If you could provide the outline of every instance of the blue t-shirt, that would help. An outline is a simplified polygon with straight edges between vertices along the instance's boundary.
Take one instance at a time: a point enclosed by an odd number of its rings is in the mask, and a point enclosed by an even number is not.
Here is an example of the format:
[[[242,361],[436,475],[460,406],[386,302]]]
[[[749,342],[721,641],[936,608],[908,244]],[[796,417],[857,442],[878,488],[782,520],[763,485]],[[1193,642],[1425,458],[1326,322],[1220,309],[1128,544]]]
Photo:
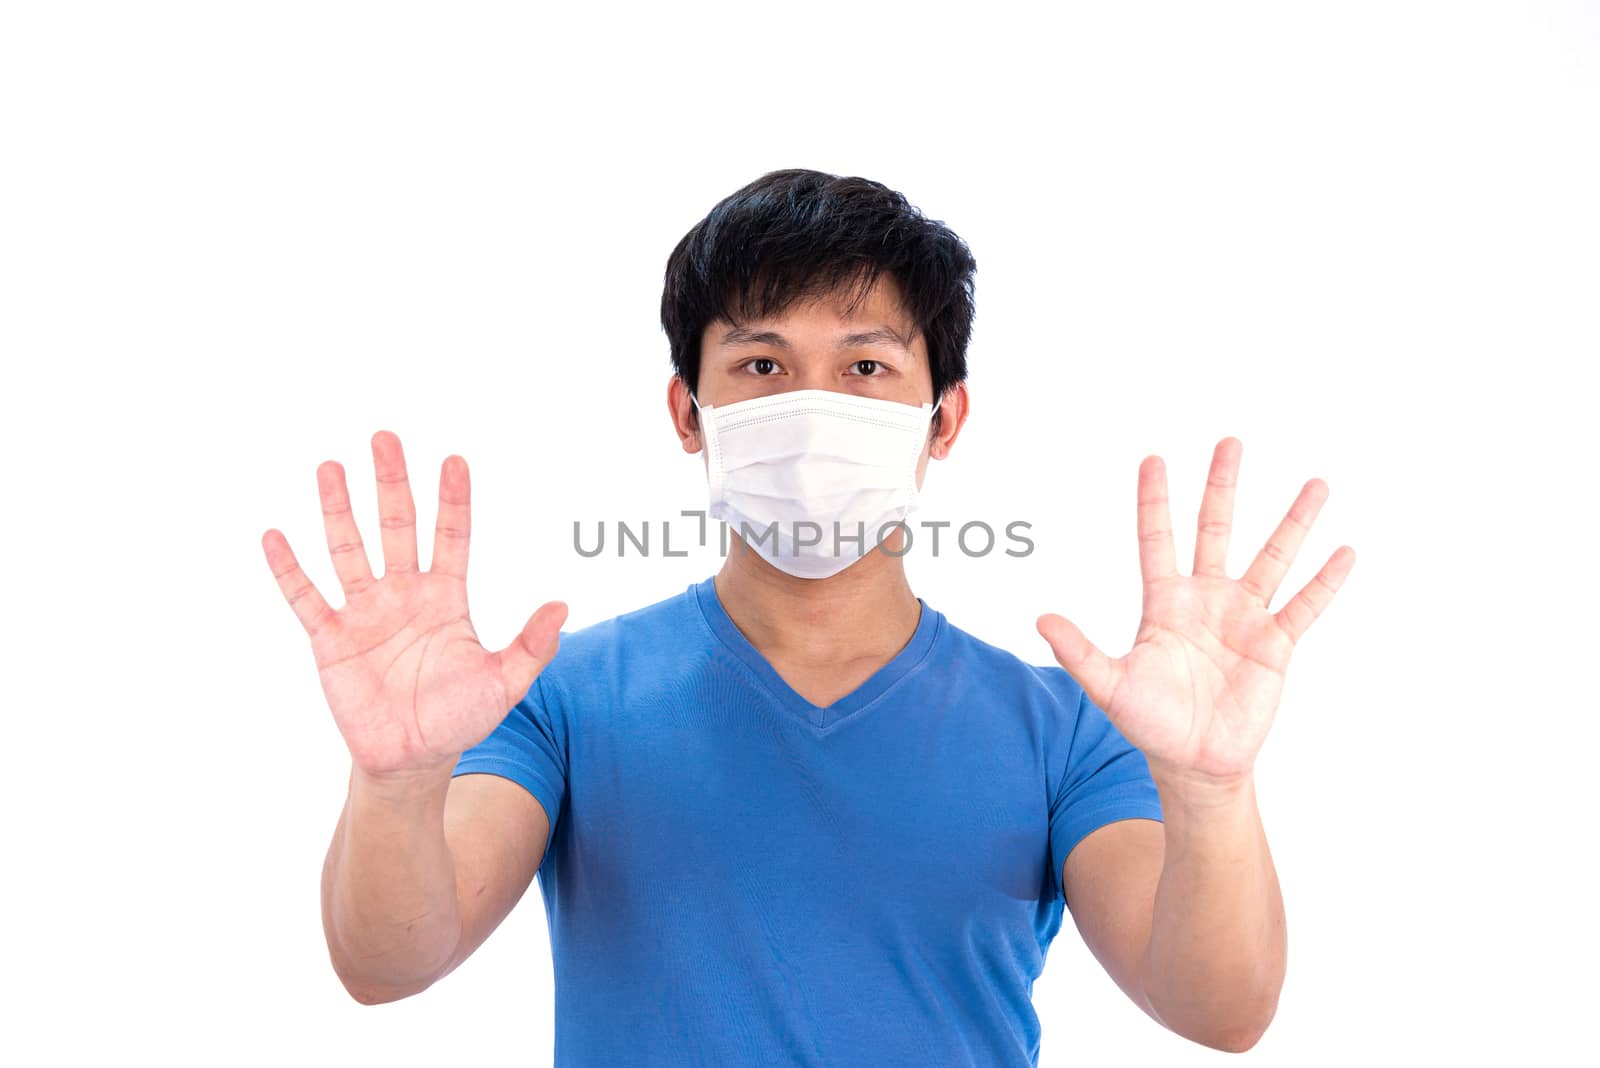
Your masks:
[[[494,773],[523,785],[544,807],[553,831],[538,874],[553,948],[556,1065],[1020,1066],[1037,1064],[1041,1031],[1030,993],[1063,917],[1060,865],[1076,842],[1103,823],[1162,816],[1147,764],[1064,669],[1033,666],[960,630],[924,603],[910,643],[857,690],[823,709],[792,690],[728,618],[709,578],[673,598],[563,636],[559,653],[491,736],[462,755],[453,773]]]

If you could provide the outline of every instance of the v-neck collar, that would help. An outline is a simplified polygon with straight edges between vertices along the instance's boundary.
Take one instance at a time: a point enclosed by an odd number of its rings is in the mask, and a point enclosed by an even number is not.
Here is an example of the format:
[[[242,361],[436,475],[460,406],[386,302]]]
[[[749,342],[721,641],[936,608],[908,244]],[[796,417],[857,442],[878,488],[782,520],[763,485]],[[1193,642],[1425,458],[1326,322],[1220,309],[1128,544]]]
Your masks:
[[[807,700],[791,687],[735,625],[722,605],[716,591],[713,576],[690,587],[704,620],[717,639],[745,664],[774,699],[802,721],[820,731],[827,731],[845,718],[869,706],[921,666],[943,629],[943,615],[918,598],[920,613],[916,629],[908,642],[892,659],[854,690],[829,706],[819,707]]]

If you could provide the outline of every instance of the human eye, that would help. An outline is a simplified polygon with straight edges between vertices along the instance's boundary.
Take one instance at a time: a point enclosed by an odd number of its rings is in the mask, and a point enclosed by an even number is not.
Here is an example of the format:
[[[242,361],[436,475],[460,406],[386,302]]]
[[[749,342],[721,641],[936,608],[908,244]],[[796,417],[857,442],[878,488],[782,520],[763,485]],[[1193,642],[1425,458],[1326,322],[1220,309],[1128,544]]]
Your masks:
[[[850,373],[865,377],[881,377],[888,368],[879,361],[870,359],[857,360],[852,364]]]
[[[778,366],[773,359],[766,357],[758,357],[744,364],[745,369],[755,375],[764,377],[773,375],[778,372]]]

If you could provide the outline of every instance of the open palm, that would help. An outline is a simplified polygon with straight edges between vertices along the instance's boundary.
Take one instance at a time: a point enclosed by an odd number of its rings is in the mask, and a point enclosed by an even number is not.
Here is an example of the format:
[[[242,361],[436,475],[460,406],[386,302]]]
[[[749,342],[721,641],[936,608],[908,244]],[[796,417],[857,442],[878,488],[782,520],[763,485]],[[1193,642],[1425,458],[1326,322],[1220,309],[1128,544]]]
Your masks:
[[[470,477],[464,458],[449,456],[442,466],[432,568],[419,570],[414,506],[399,438],[381,430],[372,439],[385,574],[373,576],[352,512],[342,466],[330,460],[317,469],[328,547],[347,603],[334,611],[304,574],[282,533],[272,528],[261,539],[266,556],[280,589],[310,637],[324,694],[356,766],[371,775],[433,770],[455,762],[460,753],[488,736],[532,685],[539,672],[556,654],[566,605],[550,601],[532,615],[514,642],[494,653],[482,647],[468,615],[466,580],[470,521]]]
[[[1276,614],[1268,607],[1328,493],[1322,479],[1308,480],[1280,525],[1240,579],[1228,578],[1225,568],[1242,443],[1229,436],[1216,446],[1200,511],[1193,575],[1183,576],[1176,571],[1164,464],[1158,456],[1147,457],[1139,469],[1137,516],[1144,609],[1133,647],[1123,658],[1109,658],[1064,617],[1047,613],[1037,624],[1062,665],[1130,742],[1142,750],[1152,765],[1220,780],[1248,774],[1275,715],[1288,662],[1297,642],[1330,601],[1355,562],[1354,550],[1341,545],[1312,579]]]

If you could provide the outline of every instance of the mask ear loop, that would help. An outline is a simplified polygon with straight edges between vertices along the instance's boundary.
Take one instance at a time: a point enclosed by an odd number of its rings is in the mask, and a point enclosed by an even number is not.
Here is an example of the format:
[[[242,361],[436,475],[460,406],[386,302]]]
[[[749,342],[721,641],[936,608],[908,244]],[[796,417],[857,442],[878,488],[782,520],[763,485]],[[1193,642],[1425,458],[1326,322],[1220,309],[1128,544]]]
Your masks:
[[[689,395],[696,412],[703,448],[706,453],[708,464],[708,481],[713,507],[720,497],[722,485],[722,473],[720,443],[716,440],[711,420],[706,419],[703,414],[704,410],[691,388]]]
[[[915,457],[913,461],[910,473],[910,503],[907,508],[907,513],[914,509],[921,492],[916,483],[916,459],[920,458],[922,448],[926,440],[918,442]],[[936,400],[927,414],[927,421],[924,425],[925,429],[932,425],[932,419],[942,405],[943,393]]]
[[[705,435],[706,421],[703,415],[703,409],[696,396],[694,390],[690,389],[688,392],[696,415],[696,424],[702,435],[703,439]]]

